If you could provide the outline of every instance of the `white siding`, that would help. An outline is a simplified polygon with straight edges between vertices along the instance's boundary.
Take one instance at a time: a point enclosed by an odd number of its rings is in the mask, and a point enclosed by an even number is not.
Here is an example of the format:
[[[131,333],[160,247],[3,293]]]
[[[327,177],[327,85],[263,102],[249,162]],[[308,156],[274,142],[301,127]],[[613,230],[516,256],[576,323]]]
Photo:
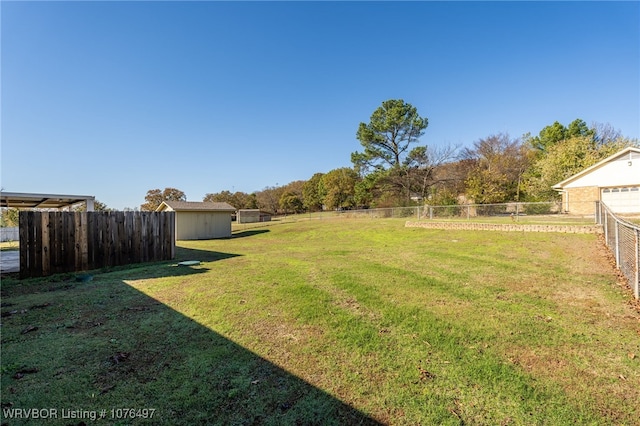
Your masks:
[[[564,188],[590,187],[591,186],[602,187],[612,187],[635,186],[640,185],[640,154],[632,153],[631,155],[627,154],[620,158],[611,161],[605,164],[601,167],[565,185]]]
[[[231,213],[227,212],[197,212],[180,211],[176,213],[176,240],[191,240],[221,238],[227,238],[231,236]]]

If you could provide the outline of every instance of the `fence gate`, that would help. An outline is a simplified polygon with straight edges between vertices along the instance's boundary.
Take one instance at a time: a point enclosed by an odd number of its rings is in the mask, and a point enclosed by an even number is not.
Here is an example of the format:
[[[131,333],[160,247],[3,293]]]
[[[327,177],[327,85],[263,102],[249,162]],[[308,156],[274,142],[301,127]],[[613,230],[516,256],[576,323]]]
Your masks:
[[[168,260],[175,258],[175,212],[62,212],[20,211],[19,216],[20,278],[45,276],[57,273],[74,272],[135,263]]]

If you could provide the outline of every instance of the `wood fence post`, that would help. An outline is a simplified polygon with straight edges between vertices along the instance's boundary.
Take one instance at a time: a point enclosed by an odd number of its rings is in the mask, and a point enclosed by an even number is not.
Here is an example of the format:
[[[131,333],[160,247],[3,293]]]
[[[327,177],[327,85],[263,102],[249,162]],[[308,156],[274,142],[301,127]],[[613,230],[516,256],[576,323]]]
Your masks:
[[[24,211],[19,211],[19,244],[20,274],[20,278],[24,278],[28,276],[28,269],[27,271],[28,263],[28,218],[27,216],[28,212]]]
[[[42,229],[41,233],[42,237],[42,272],[43,276],[47,276],[51,274],[51,264],[50,241],[50,212],[43,212],[42,217]]]
[[[35,231],[34,226],[35,212],[29,212],[28,218],[27,222],[28,226],[27,230],[29,242],[28,249],[28,269],[30,277],[37,276],[35,265]]]

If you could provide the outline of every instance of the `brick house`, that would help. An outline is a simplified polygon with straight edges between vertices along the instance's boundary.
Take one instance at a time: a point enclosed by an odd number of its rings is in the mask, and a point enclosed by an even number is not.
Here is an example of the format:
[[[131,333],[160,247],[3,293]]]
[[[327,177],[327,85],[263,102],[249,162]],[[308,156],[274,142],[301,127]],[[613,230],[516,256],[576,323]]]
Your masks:
[[[595,214],[595,201],[601,201],[617,213],[640,213],[640,148],[628,147],[608,157],[578,173],[553,186],[555,190],[561,193],[563,210],[571,214]]]

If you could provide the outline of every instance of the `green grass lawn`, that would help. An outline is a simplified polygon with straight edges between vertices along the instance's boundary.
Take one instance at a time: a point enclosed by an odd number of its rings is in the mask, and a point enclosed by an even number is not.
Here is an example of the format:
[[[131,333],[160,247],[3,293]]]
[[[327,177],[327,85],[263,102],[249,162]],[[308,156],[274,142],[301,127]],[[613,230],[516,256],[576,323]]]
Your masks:
[[[450,222],[497,223],[509,224],[513,223],[532,224],[584,225],[593,225],[595,221],[593,216],[583,216],[562,214],[532,215],[522,214],[514,217],[506,214],[491,216],[472,216],[468,218],[464,215],[460,216],[441,216],[435,215],[430,219],[428,211],[422,210],[420,218],[417,217],[415,208],[390,208],[388,209],[377,209],[336,212],[330,211],[298,214],[276,217],[272,219],[272,223],[268,222],[260,224],[234,224],[239,230],[259,226],[267,226],[274,223],[281,223],[310,220],[350,219],[357,218],[386,218],[385,213],[394,218],[403,218],[407,220],[428,220]]]
[[[66,410],[86,410],[85,416],[105,414],[103,424],[275,424],[464,424],[485,425],[638,424],[638,390],[640,386],[640,316],[628,291],[621,287],[597,235],[536,233],[470,232],[404,228],[404,219],[337,219],[302,221],[236,231],[232,239],[179,242],[177,261],[95,272],[92,280],[77,281],[72,275],[18,281],[13,278],[2,279],[2,421],[11,424],[91,424],[91,420],[62,418]],[[42,422],[6,419],[11,409],[58,409],[57,418]],[[200,260],[200,266],[176,267],[179,260]]]

